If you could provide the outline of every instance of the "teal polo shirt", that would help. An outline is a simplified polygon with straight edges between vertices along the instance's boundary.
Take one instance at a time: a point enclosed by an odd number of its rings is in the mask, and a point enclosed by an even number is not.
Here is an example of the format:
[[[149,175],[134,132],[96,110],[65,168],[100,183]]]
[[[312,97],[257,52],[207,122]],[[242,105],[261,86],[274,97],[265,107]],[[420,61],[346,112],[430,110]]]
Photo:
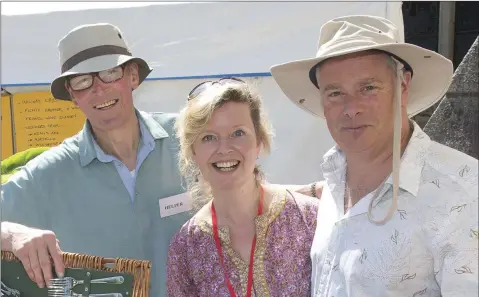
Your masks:
[[[155,140],[143,122],[144,121],[139,121],[140,131],[140,140],[137,153],[137,157],[135,169],[132,171],[129,170],[126,165],[122,163],[119,159],[114,156],[106,154],[100,147],[93,138],[93,143],[96,153],[96,157],[99,161],[104,163],[113,162],[122,180],[124,185],[128,191],[130,195],[132,202],[135,198],[136,173],[143,162],[146,158],[153,150],[155,146]]]
[[[175,114],[159,113],[150,114],[136,110],[139,118],[154,138],[154,147],[137,169],[133,201],[113,162],[104,163],[97,159],[93,138],[87,123],[77,135],[67,139],[60,145],[45,152],[30,162],[10,179],[2,188],[2,220],[53,231],[60,240],[62,251],[115,258],[120,257],[152,261],[150,297],[166,297],[166,265],[169,242],[174,233],[191,217],[192,213],[187,212],[161,217],[159,209],[159,200],[185,192],[186,186],[182,182],[177,163],[179,145],[174,132]]]

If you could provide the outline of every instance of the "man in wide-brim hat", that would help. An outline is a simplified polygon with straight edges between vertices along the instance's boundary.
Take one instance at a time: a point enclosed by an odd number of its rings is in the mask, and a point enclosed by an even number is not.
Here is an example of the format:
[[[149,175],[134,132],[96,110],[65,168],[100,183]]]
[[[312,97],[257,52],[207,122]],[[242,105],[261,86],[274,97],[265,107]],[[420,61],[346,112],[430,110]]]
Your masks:
[[[22,262],[30,278],[41,287],[49,284],[52,277],[52,260],[58,277],[65,271],[60,250],[77,253],[114,258],[126,258],[152,261],[151,288],[149,296],[165,296],[166,264],[168,246],[171,237],[191,215],[184,207],[169,207],[180,203],[188,197],[180,195],[169,200],[162,199],[184,192],[176,160],[178,143],[174,134],[175,115],[166,113],[147,113],[137,110],[133,103],[133,90],[137,89],[152,70],[144,59],[133,56],[122,32],[114,25],[102,23],[79,26],[70,31],[59,42],[61,73],[51,84],[51,92],[56,99],[70,101],[81,109],[87,119],[84,127],[78,134],[65,140],[62,144],[43,153],[30,162],[4,185],[2,191],[2,250],[12,251]],[[170,210],[168,214],[160,215],[160,206]]]
[[[386,19],[370,16],[347,16],[331,20],[322,26],[316,57],[273,66],[270,72],[286,96],[306,112],[324,119],[337,145],[327,153],[321,166],[325,179],[322,194],[316,233],[311,253],[313,265],[312,296],[478,296],[478,161],[460,152],[432,141],[411,118],[440,100],[447,90],[452,79],[453,69],[451,61],[436,53],[411,44],[400,42],[396,26]]]

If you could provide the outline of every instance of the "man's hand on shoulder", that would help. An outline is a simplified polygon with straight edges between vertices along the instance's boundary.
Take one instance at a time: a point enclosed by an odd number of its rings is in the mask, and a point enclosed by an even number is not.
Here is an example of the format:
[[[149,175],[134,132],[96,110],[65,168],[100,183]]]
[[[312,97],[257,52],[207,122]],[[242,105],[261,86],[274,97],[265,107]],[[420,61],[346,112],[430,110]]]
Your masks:
[[[315,182],[310,184],[302,185],[280,185],[280,186],[293,192],[295,192],[312,197],[314,197],[321,198],[322,190],[324,185],[324,181],[319,181],[321,182]]]
[[[52,264],[49,257],[53,260],[57,276],[62,277],[64,274],[64,267],[61,248],[55,234],[51,231],[32,228],[23,225],[7,222],[1,222],[1,229],[2,250],[12,252],[22,263],[29,277],[41,288],[45,287],[45,283],[48,287],[52,278]]]
[[[315,182],[310,184],[304,185],[297,185],[295,190],[292,190],[301,194],[313,197],[321,198],[322,191],[324,182],[320,181],[321,182]]]

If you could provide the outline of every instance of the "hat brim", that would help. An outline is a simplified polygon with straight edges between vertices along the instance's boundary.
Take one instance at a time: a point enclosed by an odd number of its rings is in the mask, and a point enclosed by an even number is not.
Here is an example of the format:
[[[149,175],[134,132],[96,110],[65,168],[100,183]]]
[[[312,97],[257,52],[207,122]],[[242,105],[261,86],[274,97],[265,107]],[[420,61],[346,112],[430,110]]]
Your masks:
[[[292,101],[301,108],[314,116],[324,118],[324,113],[318,89],[310,80],[309,73],[312,67],[325,60],[331,58],[369,50],[379,50],[388,52],[400,58],[408,63],[413,70],[413,77],[409,86],[407,111],[410,118],[433,105],[442,98],[447,91],[452,81],[453,73],[453,66],[452,62],[441,55],[434,52],[411,44],[403,43],[375,45],[358,48],[354,48],[317,58],[305,59],[272,66],[270,69],[273,77],[285,95]]]
[[[68,71],[63,73],[51,83],[50,90],[55,99],[66,100],[71,100],[70,95],[65,86],[65,82],[67,78],[73,75],[95,72],[97,72],[113,68],[128,62],[135,62],[138,64],[139,76],[139,84],[141,84],[153,69],[151,69],[145,60],[135,57],[123,55],[105,55],[92,58],[82,62],[76,65]]]

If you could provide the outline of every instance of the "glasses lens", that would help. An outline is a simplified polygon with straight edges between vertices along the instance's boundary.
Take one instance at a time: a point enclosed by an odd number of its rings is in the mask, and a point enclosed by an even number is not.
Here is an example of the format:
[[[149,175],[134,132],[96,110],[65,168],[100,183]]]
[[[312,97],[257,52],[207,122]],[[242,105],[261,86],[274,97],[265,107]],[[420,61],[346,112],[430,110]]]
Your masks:
[[[218,81],[218,82],[222,84],[231,83],[246,83],[242,80],[234,77],[229,77],[227,78],[223,78]]]
[[[84,90],[90,87],[93,83],[94,78],[93,74],[84,74],[80,75],[70,78],[69,83],[71,88],[76,91]],[[99,77],[103,83],[110,83],[118,80],[123,77],[123,70],[122,65],[114,68],[98,72]]]
[[[201,83],[192,89],[193,90],[189,93],[188,100],[188,101],[193,99],[198,96],[201,92],[209,86],[213,84],[212,83],[211,81],[208,81]]]
[[[83,90],[89,88],[92,84],[93,80],[93,76],[90,74],[86,74],[77,76],[71,78],[69,82],[70,86],[73,90],[78,91]]]
[[[230,77],[226,78],[222,78],[216,82],[208,81],[201,83],[194,88],[192,90],[189,94],[188,99],[188,101],[193,99],[196,97],[203,91],[208,87],[216,83],[218,83],[222,85],[229,83],[246,83],[242,80],[234,77]]]
[[[106,83],[110,83],[120,79],[123,77],[123,68],[120,66],[117,67],[99,72],[98,75],[103,82]]]

